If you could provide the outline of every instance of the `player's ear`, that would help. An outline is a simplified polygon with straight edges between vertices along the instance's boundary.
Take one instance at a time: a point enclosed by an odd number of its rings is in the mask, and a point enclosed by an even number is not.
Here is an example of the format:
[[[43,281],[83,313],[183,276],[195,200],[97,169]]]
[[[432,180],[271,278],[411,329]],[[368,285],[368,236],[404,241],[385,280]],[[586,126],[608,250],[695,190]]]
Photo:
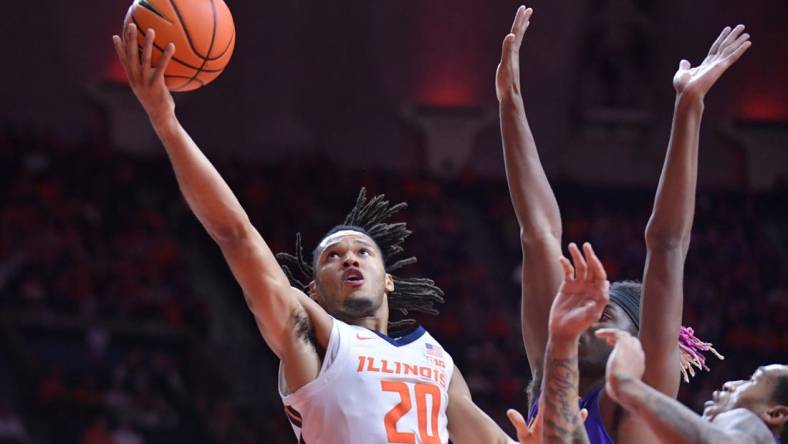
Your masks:
[[[395,289],[394,281],[392,276],[388,273],[386,273],[385,278],[385,289],[386,293],[392,293]]]
[[[316,285],[316,281],[312,280],[308,285],[307,289],[308,291],[308,296],[314,300],[319,302],[319,295],[317,291]]]
[[[788,406],[780,405],[775,405],[766,409],[761,415],[761,419],[771,428],[778,428],[784,426],[788,421]]]

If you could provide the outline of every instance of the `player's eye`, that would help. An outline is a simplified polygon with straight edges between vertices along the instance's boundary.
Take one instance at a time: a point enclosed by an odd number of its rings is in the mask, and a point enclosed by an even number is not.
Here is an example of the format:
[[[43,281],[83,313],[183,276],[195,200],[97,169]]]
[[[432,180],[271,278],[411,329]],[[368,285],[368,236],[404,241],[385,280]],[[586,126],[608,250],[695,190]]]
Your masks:
[[[339,253],[335,251],[332,251],[327,254],[327,258],[332,259],[338,258],[339,257]]]
[[[360,249],[359,250],[359,254],[367,256],[371,254],[369,250],[366,248],[362,248]]]

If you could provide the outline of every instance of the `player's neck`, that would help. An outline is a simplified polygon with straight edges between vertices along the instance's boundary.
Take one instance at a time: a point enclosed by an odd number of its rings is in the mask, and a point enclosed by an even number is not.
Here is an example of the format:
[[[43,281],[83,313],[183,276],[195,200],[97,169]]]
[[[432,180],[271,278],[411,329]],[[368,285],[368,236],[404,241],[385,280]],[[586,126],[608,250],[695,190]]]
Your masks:
[[[380,333],[387,335],[388,333],[388,318],[378,315],[374,315],[366,317],[354,319],[349,323],[353,325],[361,326]]]

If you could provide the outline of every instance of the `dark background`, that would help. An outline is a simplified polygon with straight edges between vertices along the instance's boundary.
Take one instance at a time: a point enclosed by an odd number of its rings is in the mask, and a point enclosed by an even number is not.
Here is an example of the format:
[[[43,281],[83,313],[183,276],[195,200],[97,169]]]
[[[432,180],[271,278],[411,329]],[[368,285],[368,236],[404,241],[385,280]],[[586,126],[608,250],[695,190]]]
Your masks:
[[[119,31],[127,1],[49,1],[4,4],[6,22],[0,31],[6,60],[0,79],[0,442],[62,443],[293,442],[275,387],[276,361],[262,341],[221,256],[183,203],[163,152],[118,68],[110,37]],[[349,210],[361,185],[411,204],[401,217],[415,229],[407,248],[421,259],[408,273],[433,277],[448,293],[439,317],[422,321],[454,356],[481,407],[510,430],[503,414],[507,407],[522,407],[529,375],[519,333],[519,239],[504,181],[493,79],[503,39],[519,3],[507,1],[354,1],[336,2],[229,2],[237,28],[237,49],[225,73],[205,89],[175,96],[181,121],[235,190],[257,227],[276,251],[291,249],[296,231],[302,231],[309,248]],[[671,79],[681,57],[698,64],[723,26],[746,23],[754,45],[707,96],[701,144],[698,208],[686,272],[685,321],[727,357],[682,390],[681,400],[696,409],[722,381],[748,376],[759,364],[785,361],[788,339],[783,332],[788,308],[788,216],[785,203],[788,172],[788,9],[782,1],[539,1],[521,53],[525,103],[546,169],[558,195],[564,221],[564,242],[591,240],[614,279],[640,278],[645,254],[643,235],[667,141],[673,102]]]

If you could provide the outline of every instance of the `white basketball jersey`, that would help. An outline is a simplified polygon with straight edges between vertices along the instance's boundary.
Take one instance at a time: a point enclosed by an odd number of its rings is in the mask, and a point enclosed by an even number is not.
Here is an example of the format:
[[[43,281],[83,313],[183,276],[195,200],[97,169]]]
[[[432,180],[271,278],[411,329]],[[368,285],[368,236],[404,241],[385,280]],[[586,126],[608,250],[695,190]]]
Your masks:
[[[447,420],[448,388],[453,372],[453,360],[427,331],[421,327],[407,335],[396,339],[334,319],[327,351],[318,377],[295,392],[289,394],[280,365],[279,388],[287,415],[299,443],[314,444],[383,444],[387,443],[444,444],[448,442]]]

